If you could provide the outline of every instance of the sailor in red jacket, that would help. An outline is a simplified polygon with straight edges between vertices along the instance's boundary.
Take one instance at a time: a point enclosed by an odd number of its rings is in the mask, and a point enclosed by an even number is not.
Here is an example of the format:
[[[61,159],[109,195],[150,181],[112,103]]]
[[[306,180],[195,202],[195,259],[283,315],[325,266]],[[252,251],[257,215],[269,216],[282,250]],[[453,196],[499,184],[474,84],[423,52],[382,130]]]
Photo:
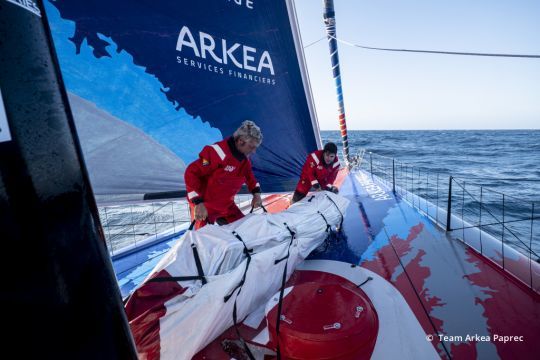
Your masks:
[[[234,197],[239,191],[245,182],[249,190],[253,194],[252,207],[258,207],[262,205],[260,185],[254,176],[248,156],[254,152],[261,143],[263,138],[260,129],[253,121],[245,120],[232,136],[214,144],[205,146],[200,153],[198,158],[187,167],[185,173],[185,181],[188,198],[194,219],[198,221],[197,229],[208,223],[216,223],[220,225],[230,223],[244,216],[234,202]]]
[[[333,183],[336,179],[340,164],[337,155],[337,146],[333,143],[330,142],[325,145],[323,150],[318,150],[309,154],[303,167],[301,177],[298,183],[292,199],[291,204],[301,200],[305,197],[312,187],[316,190],[327,190],[336,193],[338,192],[337,187],[333,186]]]

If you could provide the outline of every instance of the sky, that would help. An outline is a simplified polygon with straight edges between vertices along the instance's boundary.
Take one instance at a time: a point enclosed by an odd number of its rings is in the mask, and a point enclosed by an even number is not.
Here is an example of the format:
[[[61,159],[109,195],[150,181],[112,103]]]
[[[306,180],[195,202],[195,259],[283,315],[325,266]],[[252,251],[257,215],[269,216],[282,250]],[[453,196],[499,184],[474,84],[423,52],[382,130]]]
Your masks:
[[[469,129],[540,129],[540,59],[480,57],[389,52],[359,49],[339,43],[339,52],[348,130]],[[540,54],[540,0],[461,0],[445,1],[423,0],[376,0],[334,0],[338,38],[353,43],[371,47],[513,54]],[[323,40],[304,49],[318,120],[322,130],[338,130],[337,105],[327,40]],[[304,47],[326,35],[323,20],[323,0],[294,0]]]

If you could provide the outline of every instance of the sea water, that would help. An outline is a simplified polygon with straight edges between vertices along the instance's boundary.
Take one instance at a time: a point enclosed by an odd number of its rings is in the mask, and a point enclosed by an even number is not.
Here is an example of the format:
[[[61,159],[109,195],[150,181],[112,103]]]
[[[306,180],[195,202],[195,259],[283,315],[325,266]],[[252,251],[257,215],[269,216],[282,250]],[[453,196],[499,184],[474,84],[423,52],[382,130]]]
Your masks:
[[[355,154],[363,148],[380,155],[387,156],[426,170],[452,176],[465,181],[469,181],[514,196],[521,198],[525,201],[540,201],[540,130],[444,130],[440,131],[348,131],[350,153]],[[334,141],[341,150],[341,137],[339,131],[321,131],[322,142]]]

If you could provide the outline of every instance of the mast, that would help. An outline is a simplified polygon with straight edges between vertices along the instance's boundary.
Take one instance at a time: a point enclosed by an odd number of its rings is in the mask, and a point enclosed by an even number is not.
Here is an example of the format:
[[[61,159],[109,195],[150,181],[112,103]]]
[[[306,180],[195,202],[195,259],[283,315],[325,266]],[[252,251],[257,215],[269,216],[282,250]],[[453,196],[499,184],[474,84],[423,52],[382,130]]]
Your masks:
[[[334,6],[333,0],[323,0],[324,4],[324,12],[323,16],[325,24],[331,58],[331,62],[336,89],[338,105],[338,115],[341,134],[343,147],[343,154],[347,167],[350,163],[349,148],[344,104],[340,70],[339,62],[338,47],[336,36],[336,24]]]

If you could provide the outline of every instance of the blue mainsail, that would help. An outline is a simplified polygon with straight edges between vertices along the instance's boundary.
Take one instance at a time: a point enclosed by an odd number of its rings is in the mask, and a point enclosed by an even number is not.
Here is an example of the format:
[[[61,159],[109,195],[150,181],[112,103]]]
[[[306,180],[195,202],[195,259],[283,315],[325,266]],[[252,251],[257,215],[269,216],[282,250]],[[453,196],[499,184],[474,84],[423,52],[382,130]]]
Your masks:
[[[265,192],[292,190],[306,155],[320,145],[318,126],[311,98],[291,1],[258,0],[245,2],[204,0],[184,2],[164,1],[157,3],[114,1],[75,2],[60,0],[45,4],[55,44],[94,190],[97,195],[139,194],[183,190],[183,169],[195,159],[204,145],[215,142],[231,134],[244,119],[252,119],[262,128],[264,142],[252,159],[255,172]]]

